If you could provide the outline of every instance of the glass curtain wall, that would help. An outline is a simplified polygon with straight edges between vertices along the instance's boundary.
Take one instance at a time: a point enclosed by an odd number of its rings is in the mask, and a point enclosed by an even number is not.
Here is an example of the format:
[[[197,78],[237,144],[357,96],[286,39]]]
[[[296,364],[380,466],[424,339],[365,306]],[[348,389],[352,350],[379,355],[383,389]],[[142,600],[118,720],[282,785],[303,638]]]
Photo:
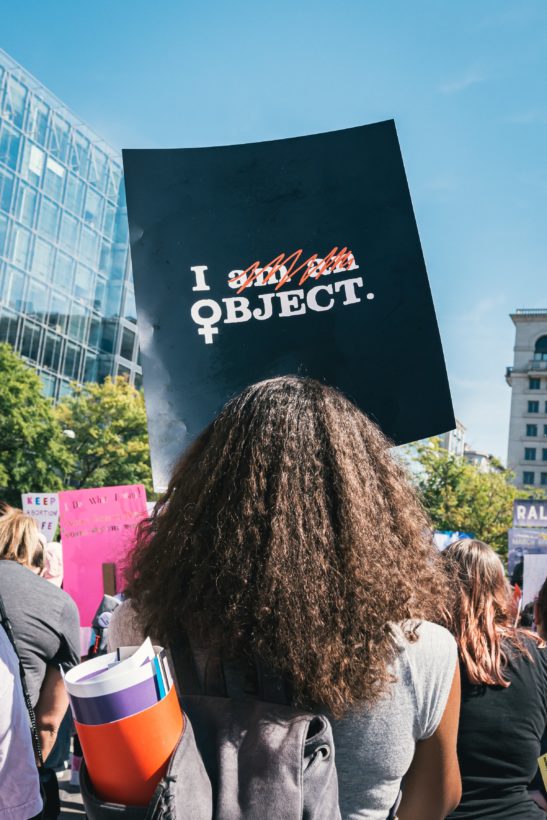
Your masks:
[[[128,232],[121,160],[118,154],[72,115],[67,108],[0,49],[0,341],[7,341],[40,373],[46,394],[57,399],[69,391],[71,381],[83,382],[120,374],[139,386],[141,382],[132,279],[128,251]]]

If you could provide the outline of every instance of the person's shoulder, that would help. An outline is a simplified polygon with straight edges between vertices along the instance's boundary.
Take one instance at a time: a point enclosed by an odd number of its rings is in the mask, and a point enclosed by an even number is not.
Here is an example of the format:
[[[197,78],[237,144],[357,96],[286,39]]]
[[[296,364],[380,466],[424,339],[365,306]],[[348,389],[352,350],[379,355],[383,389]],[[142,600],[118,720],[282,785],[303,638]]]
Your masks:
[[[523,646],[535,662],[540,664],[547,672],[547,646],[545,641],[541,640],[535,635],[523,630],[519,630],[520,634],[519,636]]]
[[[50,581],[38,575],[35,575],[31,570],[31,575],[33,575],[36,586],[36,589],[38,589],[51,600],[56,600],[62,605],[70,609],[75,608],[76,610],[76,604],[70,595],[63,589],[50,582]]]
[[[113,612],[109,625],[107,635],[107,641],[108,651],[114,651],[121,646],[128,646],[139,645],[144,639],[143,632],[139,621],[138,614],[130,600],[125,600]]]
[[[422,620],[400,624],[395,627],[395,636],[398,643],[409,657],[418,661],[424,661],[429,658],[457,657],[457,644],[451,633],[446,628],[428,621]]]
[[[458,660],[457,644],[450,632],[441,626],[427,621],[415,621],[399,626],[403,635],[402,644],[401,663],[407,663],[403,672],[406,684],[413,691],[416,713],[416,739],[425,739],[434,733],[442,717],[451,688]]]

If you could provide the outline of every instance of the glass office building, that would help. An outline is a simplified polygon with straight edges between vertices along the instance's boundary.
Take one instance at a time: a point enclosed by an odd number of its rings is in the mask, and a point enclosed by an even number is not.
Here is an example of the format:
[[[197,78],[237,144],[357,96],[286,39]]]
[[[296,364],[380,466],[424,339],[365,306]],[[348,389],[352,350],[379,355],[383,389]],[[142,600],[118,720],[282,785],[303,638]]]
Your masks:
[[[137,387],[142,383],[136,329],[136,313],[128,246],[128,233],[121,156],[75,117],[58,99],[0,49],[0,342],[7,341],[40,373],[46,394],[57,400],[70,390],[70,382],[100,381],[107,375],[126,375]]]

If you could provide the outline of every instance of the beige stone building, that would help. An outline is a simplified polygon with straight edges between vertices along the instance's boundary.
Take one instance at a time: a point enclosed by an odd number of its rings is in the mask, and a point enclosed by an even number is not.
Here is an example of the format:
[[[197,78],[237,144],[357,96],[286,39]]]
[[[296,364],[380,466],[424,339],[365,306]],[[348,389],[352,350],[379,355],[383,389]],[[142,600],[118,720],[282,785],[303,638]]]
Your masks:
[[[508,467],[515,472],[515,482],[517,486],[531,489],[540,488],[547,490],[547,309],[520,309],[510,316],[516,328],[513,365],[507,368],[506,379],[512,391],[508,452]]]

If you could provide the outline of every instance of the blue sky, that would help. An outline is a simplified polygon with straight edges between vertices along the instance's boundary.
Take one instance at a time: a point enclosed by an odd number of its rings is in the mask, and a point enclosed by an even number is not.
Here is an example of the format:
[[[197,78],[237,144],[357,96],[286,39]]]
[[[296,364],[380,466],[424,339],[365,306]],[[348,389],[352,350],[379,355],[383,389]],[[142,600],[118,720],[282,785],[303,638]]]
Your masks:
[[[505,366],[512,362],[513,327],[508,314],[517,307],[547,307],[547,3],[542,0],[460,0],[456,3],[437,0],[359,0],[270,2],[190,0],[95,0],[91,3],[0,0],[0,44],[100,134],[117,147],[185,147],[271,139],[348,127],[394,117],[397,124],[441,331],[456,413],[468,429],[468,442],[505,459],[510,392],[504,381]]]

